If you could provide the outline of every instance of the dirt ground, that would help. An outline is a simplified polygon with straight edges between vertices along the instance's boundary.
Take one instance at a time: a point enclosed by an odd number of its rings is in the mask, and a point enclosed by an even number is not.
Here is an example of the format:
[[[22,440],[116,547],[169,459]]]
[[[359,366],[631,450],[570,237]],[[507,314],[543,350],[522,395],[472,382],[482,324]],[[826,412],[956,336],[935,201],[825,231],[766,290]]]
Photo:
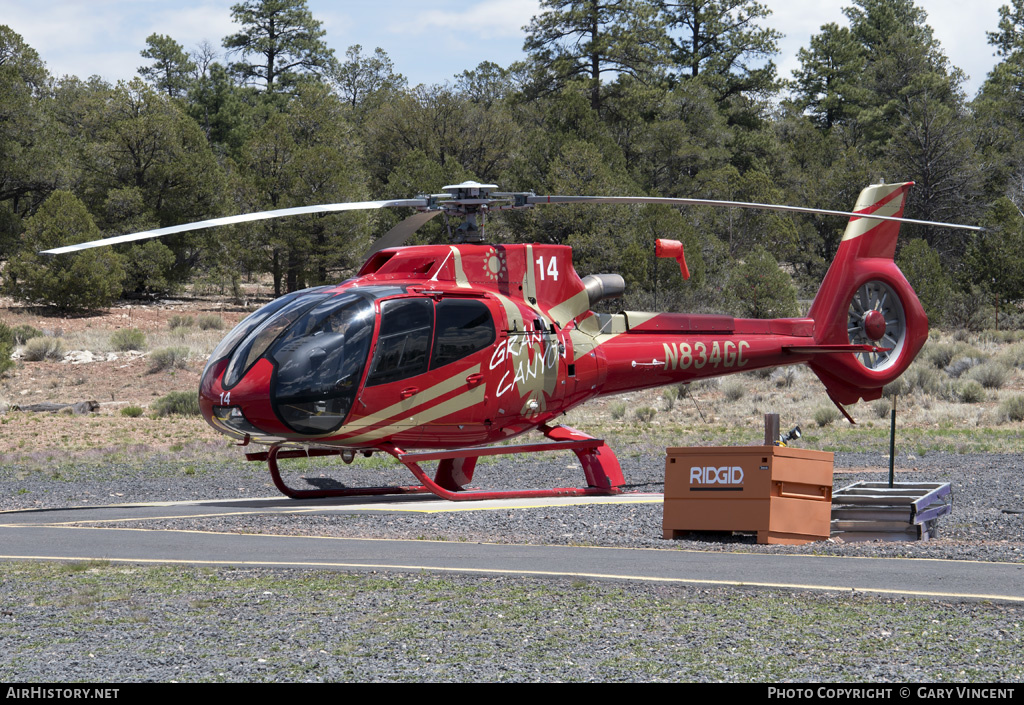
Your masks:
[[[42,308],[20,305],[10,299],[0,299],[0,319],[10,326],[29,325],[62,341],[66,354],[88,350],[99,361],[19,361],[14,371],[0,378],[0,410],[48,402],[68,404],[84,401],[99,402],[99,411],[84,418],[67,413],[5,413],[0,418],[0,457],[137,445],[161,450],[186,444],[218,442],[224,439],[200,419],[152,419],[145,413],[153,401],[171,392],[196,390],[208,355],[223,336],[251,311],[221,298],[184,297],[152,303],[125,303],[103,310],[72,316],[56,316]],[[171,346],[189,348],[185,367],[152,372],[151,352]],[[114,351],[110,337],[116,330],[135,327],[146,335],[145,351]],[[203,314],[219,316],[223,326],[218,330],[200,330],[194,319]],[[170,329],[173,317],[193,318],[193,325]],[[144,415],[134,418],[122,415],[123,408],[141,406]]]

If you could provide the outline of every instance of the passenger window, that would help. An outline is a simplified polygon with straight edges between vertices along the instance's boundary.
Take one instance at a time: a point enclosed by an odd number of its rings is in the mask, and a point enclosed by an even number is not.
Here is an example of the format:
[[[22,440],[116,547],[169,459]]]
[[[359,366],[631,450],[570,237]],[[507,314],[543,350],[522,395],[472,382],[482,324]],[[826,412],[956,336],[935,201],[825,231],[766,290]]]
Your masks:
[[[459,299],[443,299],[436,307],[437,322],[430,368],[434,369],[458,360],[491,345],[496,337],[493,319],[486,305],[482,301]]]
[[[383,302],[381,308],[381,323],[372,366],[365,386],[384,384],[421,374],[426,373],[433,328],[433,316],[432,303],[428,298],[391,300]]]

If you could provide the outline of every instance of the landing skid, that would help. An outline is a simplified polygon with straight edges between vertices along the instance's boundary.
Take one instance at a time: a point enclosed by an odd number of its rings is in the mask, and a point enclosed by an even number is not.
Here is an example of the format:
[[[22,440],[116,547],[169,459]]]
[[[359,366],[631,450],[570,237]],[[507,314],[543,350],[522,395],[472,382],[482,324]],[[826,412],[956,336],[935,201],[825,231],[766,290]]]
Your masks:
[[[624,480],[618,460],[611,448],[602,440],[591,437],[567,426],[544,426],[538,429],[553,442],[510,446],[492,446],[452,450],[408,453],[391,443],[380,444],[376,449],[391,454],[411,471],[421,485],[297,490],[288,486],[280,476],[277,459],[341,455],[352,450],[327,448],[307,449],[286,449],[280,445],[273,445],[268,452],[245,454],[248,461],[266,461],[272,478],[277,488],[289,498],[299,499],[400,494],[431,493],[446,500],[457,501],[490,499],[609,495],[620,493]],[[472,480],[477,458],[485,456],[554,451],[573,450],[582,465],[588,486],[579,488],[564,488],[492,491],[471,491],[463,488]],[[431,460],[439,461],[433,479],[418,463]]]

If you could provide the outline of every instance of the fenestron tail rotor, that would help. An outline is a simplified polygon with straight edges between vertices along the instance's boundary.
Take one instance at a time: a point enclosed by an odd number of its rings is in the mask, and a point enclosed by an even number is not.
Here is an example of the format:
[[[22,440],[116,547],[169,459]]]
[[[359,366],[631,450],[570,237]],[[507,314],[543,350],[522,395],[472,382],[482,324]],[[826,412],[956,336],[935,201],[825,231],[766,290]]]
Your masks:
[[[400,246],[423,225],[440,213],[462,219],[462,224],[449,231],[454,243],[484,242],[484,222],[488,212],[531,208],[541,205],[603,204],[730,207],[883,220],[980,231],[980,227],[886,216],[865,212],[849,212],[771,204],[684,198],[607,196],[539,196],[531,192],[495,192],[496,185],[469,181],[444,187],[446,193],[420,196],[413,198],[316,205],[259,212],[211,219],[44,250],[43,254],[63,254],[100,246],[113,245],[220,226],[292,216],[387,208],[412,208],[419,211],[400,222],[386,234],[367,252],[367,257],[385,248]]]
[[[902,303],[895,290],[887,284],[879,280],[871,280],[860,286],[854,294],[849,304],[847,329],[850,344],[866,344],[876,346],[877,351],[858,353],[858,359],[866,368],[877,371],[884,370],[896,363],[902,351],[907,331],[906,317]]]

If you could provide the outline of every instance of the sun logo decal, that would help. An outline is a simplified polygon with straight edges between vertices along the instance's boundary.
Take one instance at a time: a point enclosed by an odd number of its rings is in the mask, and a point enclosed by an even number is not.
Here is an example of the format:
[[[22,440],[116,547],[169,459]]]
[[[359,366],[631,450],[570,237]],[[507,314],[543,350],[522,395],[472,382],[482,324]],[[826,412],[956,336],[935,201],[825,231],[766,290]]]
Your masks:
[[[484,274],[492,281],[500,281],[506,279],[508,274],[506,254],[497,251],[491,247],[484,258]]]

